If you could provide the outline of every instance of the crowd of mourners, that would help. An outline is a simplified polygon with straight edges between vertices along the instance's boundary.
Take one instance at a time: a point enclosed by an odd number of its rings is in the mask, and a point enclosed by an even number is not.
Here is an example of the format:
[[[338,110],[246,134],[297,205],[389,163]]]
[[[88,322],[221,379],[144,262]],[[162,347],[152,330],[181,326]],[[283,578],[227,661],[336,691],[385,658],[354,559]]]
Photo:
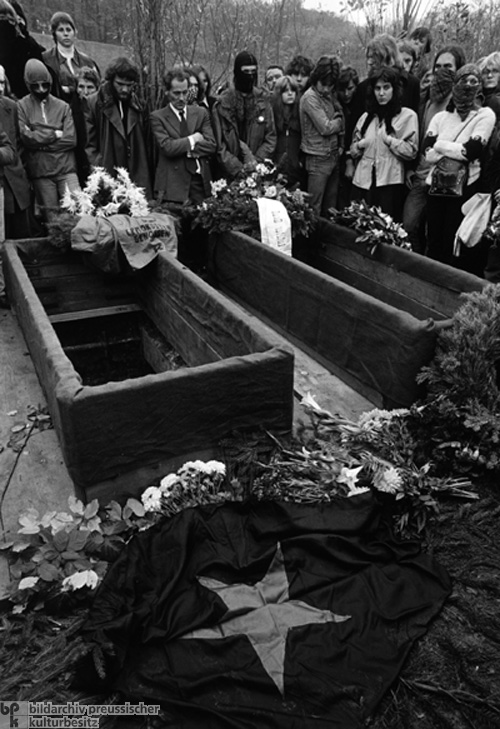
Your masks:
[[[290,185],[306,190],[313,209],[321,216],[361,199],[380,208],[405,227],[414,251],[481,276],[487,271],[490,244],[483,238],[472,247],[456,247],[455,236],[464,216],[462,205],[478,192],[488,193],[494,204],[500,199],[500,51],[471,63],[457,44],[433,50],[430,30],[420,26],[400,41],[387,34],[375,36],[366,46],[366,74],[342,63],[335,55],[323,55],[316,61],[298,54],[285,65],[269,64],[260,80],[256,56],[245,50],[235,56],[232,80],[214,91],[208,71],[202,65],[173,67],[164,74],[164,102],[151,113],[140,101],[140,69],[127,57],[116,58],[104,72],[75,45],[76,29],[72,16],[57,11],[50,20],[54,46],[46,50],[32,37],[20,2],[0,0],[0,239],[40,236],[67,190],[80,190],[94,166],[101,166],[114,175],[117,167],[124,167],[149,198],[174,206],[189,201],[196,205],[211,194],[211,181],[223,178],[230,181],[253,170],[259,162],[271,159]],[[433,188],[443,169],[451,194]],[[0,305],[7,304],[0,279]]]

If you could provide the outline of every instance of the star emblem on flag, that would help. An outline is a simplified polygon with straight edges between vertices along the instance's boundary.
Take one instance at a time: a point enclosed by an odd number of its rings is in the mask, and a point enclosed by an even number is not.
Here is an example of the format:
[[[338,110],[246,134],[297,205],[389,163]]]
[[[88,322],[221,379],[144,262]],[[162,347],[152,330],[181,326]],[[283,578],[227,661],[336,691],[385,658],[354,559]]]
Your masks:
[[[318,609],[300,600],[291,600],[289,594],[289,584],[280,543],[278,543],[275,554],[264,577],[254,585],[242,583],[228,584],[209,577],[197,577],[198,581],[206,588],[215,592],[227,607],[227,611],[218,625],[208,628],[197,629],[183,635],[181,639],[222,639],[233,636],[244,635],[248,638],[266,671],[284,697],[284,669],[287,635],[292,628],[313,624],[339,623],[350,619],[351,615],[338,615],[329,610]]]

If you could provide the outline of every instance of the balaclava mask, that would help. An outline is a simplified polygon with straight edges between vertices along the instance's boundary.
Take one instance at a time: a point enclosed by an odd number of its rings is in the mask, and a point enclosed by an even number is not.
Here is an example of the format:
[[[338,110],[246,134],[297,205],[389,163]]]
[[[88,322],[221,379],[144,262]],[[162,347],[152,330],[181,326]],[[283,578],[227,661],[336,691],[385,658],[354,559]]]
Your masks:
[[[8,55],[13,52],[13,47],[19,34],[19,28],[16,14],[12,6],[5,0],[0,0],[0,59],[7,61]]]
[[[478,106],[477,98],[482,87],[480,70],[475,64],[466,64],[457,71],[452,92],[452,97],[455,108],[458,114],[463,118],[474,108]],[[463,80],[469,76],[474,76],[477,81],[477,85],[472,86],[463,84]]]
[[[433,74],[430,87],[430,100],[434,103],[439,103],[445,100],[447,96],[451,93],[456,74],[452,69],[446,68],[441,68],[436,71]]]
[[[31,94],[40,101],[46,100],[50,92],[52,81],[50,74],[46,66],[39,59],[29,59],[25,66],[24,77],[25,83]],[[34,89],[32,85],[41,83],[49,85],[43,90],[39,88]]]
[[[234,63],[234,83],[236,90],[245,93],[250,93],[255,85],[257,84],[257,70],[253,73],[245,73],[241,70],[243,66],[257,66],[257,60],[255,56],[247,51],[241,51],[236,57]]]

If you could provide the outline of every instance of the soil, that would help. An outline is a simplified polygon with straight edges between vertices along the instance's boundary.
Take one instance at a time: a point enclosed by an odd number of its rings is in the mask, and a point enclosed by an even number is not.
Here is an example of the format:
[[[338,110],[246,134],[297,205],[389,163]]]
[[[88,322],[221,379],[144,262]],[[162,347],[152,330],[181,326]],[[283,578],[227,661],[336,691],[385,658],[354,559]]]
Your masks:
[[[449,572],[452,578],[453,590],[443,609],[426,634],[414,647],[398,680],[380,706],[370,726],[374,729],[493,729],[500,726],[500,544],[498,539],[500,515],[500,490],[494,484],[482,487],[482,499],[457,506],[456,501],[441,505],[440,512],[427,529],[424,546]]]
[[[423,547],[450,571],[454,590],[426,635],[414,647],[400,676],[389,691],[369,724],[374,729],[493,729],[500,726],[500,546],[498,538],[498,525],[500,517],[500,491],[491,484],[482,488],[482,498],[478,501],[458,503],[454,501],[441,504],[440,511],[428,525]],[[81,612],[69,618],[51,618],[39,613],[14,618],[4,615],[0,635],[0,664],[3,668],[0,689],[1,700],[51,700],[58,703],[77,699],[93,703],[102,703],[112,697],[85,697],[70,688],[73,664],[84,651],[84,645],[77,631],[83,617]]]

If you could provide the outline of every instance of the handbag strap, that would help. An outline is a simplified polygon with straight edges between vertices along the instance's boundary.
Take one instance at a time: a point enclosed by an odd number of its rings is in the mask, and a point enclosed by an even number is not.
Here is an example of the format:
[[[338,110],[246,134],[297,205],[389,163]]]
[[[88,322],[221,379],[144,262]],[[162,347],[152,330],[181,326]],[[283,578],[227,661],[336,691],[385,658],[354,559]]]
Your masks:
[[[459,139],[458,138],[462,133],[470,122],[474,119],[476,115],[474,115],[474,116],[468,119],[464,125],[459,131],[456,135],[454,139],[449,141],[455,142]]]

